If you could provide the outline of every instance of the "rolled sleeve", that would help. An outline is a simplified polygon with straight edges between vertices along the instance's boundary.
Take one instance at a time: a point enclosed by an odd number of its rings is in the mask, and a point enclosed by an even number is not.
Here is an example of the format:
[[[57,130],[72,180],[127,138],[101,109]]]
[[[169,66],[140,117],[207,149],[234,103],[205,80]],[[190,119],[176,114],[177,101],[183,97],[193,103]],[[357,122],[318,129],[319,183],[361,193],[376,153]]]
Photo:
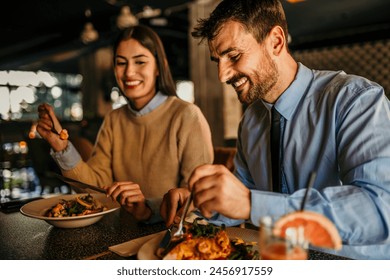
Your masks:
[[[70,170],[74,168],[82,159],[76,148],[74,146],[69,140],[68,142],[68,146],[63,151],[57,152],[51,149],[50,154],[59,167],[64,170]]]
[[[251,190],[251,205],[250,222],[255,225],[259,227],[259,222],[262,217],[265,216],[279,217],[283,215],[289,211],[286,202],[286,195],[278,193],[266,192],[254,190]]]

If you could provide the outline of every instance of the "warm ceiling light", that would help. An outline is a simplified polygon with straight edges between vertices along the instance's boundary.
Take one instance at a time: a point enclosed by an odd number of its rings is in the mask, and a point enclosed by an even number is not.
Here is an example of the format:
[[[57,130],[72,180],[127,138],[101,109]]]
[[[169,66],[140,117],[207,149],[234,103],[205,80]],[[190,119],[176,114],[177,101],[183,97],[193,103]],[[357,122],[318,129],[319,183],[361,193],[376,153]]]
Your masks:
[[[85,44],[87,44],[97,40],[99,37],[99,35],[97,31],[94,27],[92,23],[88,21],[89,22],[86,22],[80,36],[81,41]],[[90,9],[87,9],[85,12],[85,16],[86,16],[88,20],[90,18],[92,13]]]
[[[288,2],[292,4],[299,3],[299,2],[303,2],[306,0],[286,0],[286,2]]]
[[[117,19],[117,26],[119,29],[123,29],[128,27],[137,25],[138,23],[138,19],[133,15],[129,6],[123,6]]]
[[[84,26],[84,28],[82,32],[80,37],[82,42],[85,44],[87,44],[95,41],[98,39],[99,35],[98,33],[91,22],[87,22]]]
[[[140,12],[136,15],[137,17],[138,18],[150,18],[159,16],[161,13],[161,9],[155,9],[149,6],[144,6],[143,9],[144,10]]]

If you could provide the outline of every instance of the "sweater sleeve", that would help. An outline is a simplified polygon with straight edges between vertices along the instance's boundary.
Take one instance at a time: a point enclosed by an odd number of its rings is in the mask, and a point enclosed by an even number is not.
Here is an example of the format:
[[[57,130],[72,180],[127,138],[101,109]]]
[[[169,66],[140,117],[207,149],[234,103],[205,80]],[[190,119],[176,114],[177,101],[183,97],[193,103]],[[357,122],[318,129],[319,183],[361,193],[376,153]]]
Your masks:
[[[105,118],[99,131],[94,149],[90,158],[87,162],[80,160],[76,166],[70,170],[66,170],[62,169],[63,175],[71,178],[79,180],[92,185],[102,186],[111,184],[113,179],[111,163],[112,159],[111,151],[112,147],[112,130],[111,125],[112,121],[111,113],[105,117]]]
[[[208,123],[201,111],[196,105],[192,104],[186,108],[179,119],[179,128],[178,132],[179,136],[179,141],[178,145],[179,155],[181,159],[181,165],[180,174],[181,176],[180,187],[186,186],[190,176],[195,168],[204,164],[211,164],[214,158],[212,141],[210,128]]]

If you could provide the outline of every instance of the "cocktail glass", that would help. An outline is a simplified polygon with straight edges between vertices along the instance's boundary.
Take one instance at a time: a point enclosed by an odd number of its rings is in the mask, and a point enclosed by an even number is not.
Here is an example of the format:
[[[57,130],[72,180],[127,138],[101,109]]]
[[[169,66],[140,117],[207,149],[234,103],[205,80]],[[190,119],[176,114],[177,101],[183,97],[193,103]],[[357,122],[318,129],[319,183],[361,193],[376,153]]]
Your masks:
[[[272,218],[267,216],[262,218],[260,222],[260,239],[259,243],[260,249],[260,255],[262,260],[306,260],[308,255],[308,243],[304,237],[304,230],[302,227],[294,228],[288,228],[284,237],[280,236],[275,230],[273,226],[273,222]]]

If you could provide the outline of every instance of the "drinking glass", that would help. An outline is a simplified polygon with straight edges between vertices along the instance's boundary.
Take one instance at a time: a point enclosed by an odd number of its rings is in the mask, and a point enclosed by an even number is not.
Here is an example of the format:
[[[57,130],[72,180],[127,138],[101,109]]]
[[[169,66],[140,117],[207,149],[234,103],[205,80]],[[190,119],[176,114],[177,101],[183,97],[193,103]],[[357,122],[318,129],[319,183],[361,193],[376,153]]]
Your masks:
[[[272,217],[263,217],[260,221],[260,238],[259,242],[260,254],[262,260],[307,260],[308,243],[304,237],[304,230],[301,226],[297,228],[293,227],[287,229],[285,237],[282,237],[276,234],[274,230]]]

